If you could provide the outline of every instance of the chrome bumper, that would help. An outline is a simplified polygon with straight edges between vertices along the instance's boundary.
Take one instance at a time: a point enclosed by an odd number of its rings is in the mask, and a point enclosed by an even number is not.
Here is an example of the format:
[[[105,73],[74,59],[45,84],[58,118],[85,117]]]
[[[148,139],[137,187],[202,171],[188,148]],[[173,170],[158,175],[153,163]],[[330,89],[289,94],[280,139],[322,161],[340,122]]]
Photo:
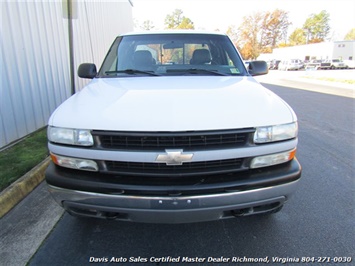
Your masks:
[[[232,217],[238,215],[248,215],[266,212],[278,208],[286,201],[296,188],[298,180],[292,182],[280,185],[245,191],[225,192],[226,193],[208,195],[177,197],[159,197],[135,196],[108,194],[79,191],[56,187],[49,184],[49,189],[55,200],[69,212],[75,215],[96,217],[137,222],[160,223],[185,223],[206,221],[223,219]]]

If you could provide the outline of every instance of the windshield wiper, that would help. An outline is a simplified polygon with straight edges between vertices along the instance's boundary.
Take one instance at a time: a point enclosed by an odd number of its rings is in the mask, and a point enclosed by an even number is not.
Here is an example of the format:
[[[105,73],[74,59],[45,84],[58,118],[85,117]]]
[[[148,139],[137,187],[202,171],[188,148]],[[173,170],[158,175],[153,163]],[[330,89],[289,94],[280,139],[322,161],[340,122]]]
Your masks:
[[[134,69],[126,69],[124,70],[118,70],[110,71],[106,71],[105,74],[112,74],[123,73],[132,75],[137,74],[145,74],[153,76],[160,76],[160,75],[155,73],[152,71],[146,71]]]
[[[222,76],[229,76],[229,74],[217,71],[217,70],[202,69],[198,68],[192,68],[188,69],[171,69],[166,71],[169,72],[184,72],[188,73],[193,74],[205,73],[210,74]]]

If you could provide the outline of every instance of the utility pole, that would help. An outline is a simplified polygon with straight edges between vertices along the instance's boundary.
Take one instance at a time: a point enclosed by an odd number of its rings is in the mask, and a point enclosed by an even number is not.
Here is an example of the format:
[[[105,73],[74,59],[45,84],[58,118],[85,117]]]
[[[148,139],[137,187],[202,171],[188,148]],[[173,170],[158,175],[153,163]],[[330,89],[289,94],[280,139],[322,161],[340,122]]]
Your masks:
[[[72,11],[73,13],[72,4],[72,0],[67,0],[68,21],[68,30],[69,50],[69,65],[70,75],[71,91],[71,95],[75,94],[75,84],[74,65],[74,54],[73,35],[73,27],[72,18],[73,20]]]

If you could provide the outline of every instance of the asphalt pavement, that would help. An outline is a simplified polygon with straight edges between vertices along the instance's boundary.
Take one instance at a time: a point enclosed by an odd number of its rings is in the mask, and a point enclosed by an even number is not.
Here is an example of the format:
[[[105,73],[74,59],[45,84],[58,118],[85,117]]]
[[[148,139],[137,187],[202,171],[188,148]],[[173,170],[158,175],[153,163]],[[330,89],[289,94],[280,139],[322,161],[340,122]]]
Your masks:
[[[272,70],[266,75],[259,76],[255,77],[259,82],[263,83],[283,86],[310,91],[346,97],[355,98],[355,68],[350,70],[328,70],[306,71],[303,70],[299,71],[284,71]]]
[[[31,258],[51,231],[64,212],[62,208],[53,200],[46,187],[45,182],[41,182],[40,184],[9,212],[5,216],[0,219],[0,265],[13,266],[17,266],[26,265]]]

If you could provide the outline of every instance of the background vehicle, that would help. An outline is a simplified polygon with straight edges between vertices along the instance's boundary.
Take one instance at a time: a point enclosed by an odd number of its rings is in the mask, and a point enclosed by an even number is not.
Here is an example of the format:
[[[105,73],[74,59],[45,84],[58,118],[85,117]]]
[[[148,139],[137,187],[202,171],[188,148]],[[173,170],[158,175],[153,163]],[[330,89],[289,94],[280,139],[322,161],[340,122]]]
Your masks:
[[[298,59],[290,59],[288,60],[283,60],[279,63],[278,68],[280,70],[286,70],[284,71],[293,70],[299,70],[304,68],[304,65],[302,61]]]
[[[331,63],[329,61],[319,60],[312,60],[308,63],[307,63],[305,68],[308,69],[316,69],[314,70],[322,69],[327,70],[325,69],[330,69],[331,67]]]
[[[270,62],[270,66],[269,69],[273,70],[277,70],[279,67],[279,62],[280,64],[281,60],[273,60]]]
[[[352,69],[354,69],[355,67],[355,60],[344,60],[344,64],[345,64],[347,68]]]
[[[284,101],[257,82],[252,76],[266,74],[268,70],[265,61],[251,61],[246,68],[237,50],[226,35],[214,33],[209,34],[190,31],[134,33],[118,36],[109,51],[98,73],[94,64],[81,64],[78,70],[79,77],[94,79],[89,85],[62,104],[50,117],[48,130],[49,148],[53,162],[46,171],[46,179],[50,190],[57,202],[73,215],[141,222],[164,223],[181,223],[214,220],[249,215],[278,212],[296,188],[301,175],[301,168],[295,156],[297,144],[298,125],[295,113]]]
[[[347,66],[342,60],[338,59],[332,59],[331,61],[330,59],[331,67],[329,68],[334,69],[346,69],[347,67]]]

